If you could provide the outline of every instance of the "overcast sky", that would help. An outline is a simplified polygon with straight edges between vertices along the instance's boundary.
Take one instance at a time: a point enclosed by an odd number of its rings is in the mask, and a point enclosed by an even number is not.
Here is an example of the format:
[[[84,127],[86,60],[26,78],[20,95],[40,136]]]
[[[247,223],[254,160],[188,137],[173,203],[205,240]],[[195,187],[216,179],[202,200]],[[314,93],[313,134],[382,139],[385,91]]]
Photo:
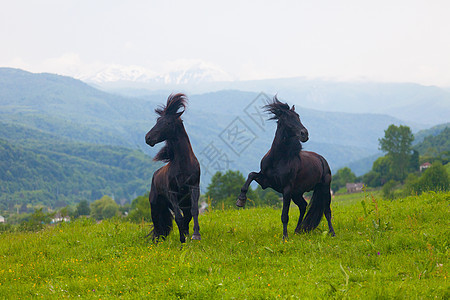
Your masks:
[[[450,1],[379,0],[375,1],[350,0],[280,1],[168,1],[62,0],[48,1],[0,0],[0,67],[20,67],[33,72],[49,72],[73,76],[106,65],[139,66],[158,72],[164,72],[175,65],[193,61],[202,61],[221,69],[237,79],[255,79],[298,76],[323,77],[342,80],[355,79],[386,81],[409,81],[429,85],[450,86]]]

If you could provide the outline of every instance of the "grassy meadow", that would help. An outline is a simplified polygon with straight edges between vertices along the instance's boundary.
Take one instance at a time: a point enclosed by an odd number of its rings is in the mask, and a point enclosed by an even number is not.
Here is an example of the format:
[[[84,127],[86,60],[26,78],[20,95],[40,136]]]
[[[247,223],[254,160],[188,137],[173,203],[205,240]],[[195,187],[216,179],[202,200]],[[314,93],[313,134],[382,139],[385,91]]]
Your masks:
[[[295,205],[291,204],[288,242],[282,243],[281,209],[255,208],[240,210],[218,210],[205,213],[200,218],[202,241],[189,241],[183,246],[179,243],[177,230],[165,241],[157,244],[149,243],[144,237],[150,229],[150,223],[136,224],[115,220],[105,221],[99,224],[87,219],[50,227],[36,233],[0,233],[0,298],[22,299],[29,298],[59,299],[65,297],[77,297],[97,299],[117,298],[200,299],[254,299],[365,298],[407,299],[426,298],[450,299],[449,273],[450,255],[450,193],[430,193],[391,201],[383,200],[379,195],[367,193],[337,196],[332,203],[335,237],[328,236],[325,219],[313,233],[293,235],[299,211]]]

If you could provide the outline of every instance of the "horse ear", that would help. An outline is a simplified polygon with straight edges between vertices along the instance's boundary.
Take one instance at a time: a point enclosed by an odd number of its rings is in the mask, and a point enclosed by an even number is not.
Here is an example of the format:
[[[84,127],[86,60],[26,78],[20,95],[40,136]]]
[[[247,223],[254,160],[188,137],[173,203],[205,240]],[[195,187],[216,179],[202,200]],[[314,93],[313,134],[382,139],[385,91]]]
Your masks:
[[[292,111],[295,111],[295,106],[294,104],[290,110]]]
[[[183,110],[179,112],[178,112],[174,115],[176,115],[176,118],[180,118],[181,116],[184,112],[184,110]]]

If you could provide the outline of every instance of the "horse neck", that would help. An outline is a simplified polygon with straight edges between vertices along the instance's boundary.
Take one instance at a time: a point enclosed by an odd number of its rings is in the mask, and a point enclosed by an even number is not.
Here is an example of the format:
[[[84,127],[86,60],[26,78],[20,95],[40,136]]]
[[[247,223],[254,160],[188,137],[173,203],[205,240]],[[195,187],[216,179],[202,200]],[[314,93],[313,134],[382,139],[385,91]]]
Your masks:
[[[182,166],[187,166],[191,160],[193,156],[193,151],[191,146],[190,141],[183,124],[181,123],[177,129],[175,134],[173,138],[167,140],[168,147],[173,151],[173,156],[172,163],[178,163]]]
[[[282,125],[278,124],[274,139],[272,145],[272,149],[274,153],[280,154],[282,158],[287,158],[298,155],[302,148],[300,141],[296,138],[287,136],[286,130]]]

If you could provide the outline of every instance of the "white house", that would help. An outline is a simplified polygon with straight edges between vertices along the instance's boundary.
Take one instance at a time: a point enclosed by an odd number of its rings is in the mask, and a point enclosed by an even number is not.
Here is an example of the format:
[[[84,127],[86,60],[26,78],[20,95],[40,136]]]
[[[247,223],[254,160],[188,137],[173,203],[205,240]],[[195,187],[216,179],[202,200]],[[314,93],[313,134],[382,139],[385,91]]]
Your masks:
[[[66,216],[63,216],[59,213],[58,213],[54,216],[55,217],[51,219],[51,222],[52,224],[62,222],[68,222],[70,221],[70,217]]]
[[[364,186],[363,183],[346,183],[347,192],[349,193],[353,193],[360,192],[362,191]]]
[[[426,169],[430,167],[431,167],[431,163],[427,162],[426,162],[421,165],[420,166],[420,172],[421,172]]]
[[[5,223],[6,222],[4,217],[0,215],[0,223]]]

